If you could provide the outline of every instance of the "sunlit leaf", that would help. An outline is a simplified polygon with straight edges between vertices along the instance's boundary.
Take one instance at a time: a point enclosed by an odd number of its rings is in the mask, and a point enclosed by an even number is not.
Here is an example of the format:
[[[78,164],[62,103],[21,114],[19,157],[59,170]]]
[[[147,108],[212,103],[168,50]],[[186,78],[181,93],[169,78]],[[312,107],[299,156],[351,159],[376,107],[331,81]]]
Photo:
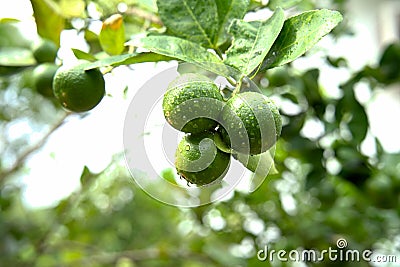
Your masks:
[[[113,66],[111,67],[115,67],[123,65],[127,65],[146,62],[151,62],[168,61],[173,59],[173,58],[166,56],[150,52],[140,53],[126,54],[99,59],[93,62],[88,63],[84,63],[84,68],[87,70],[95,68]]]
[[[84,15],[85,7],[86,9],[85,1],[83,0],[62,0],[59,2],[61,13],[62,11],[62,15],[66,17],[81,17]]]
[[[60,38],[61,32],[64,28],[65,20],[62,16],[60,10],[59,6],[52,1],[48,0],[31,0],[32,8],[33,6],[34,15],[39,35],[52,41],[59,46],[60,42]]]
[[[270,49],[282,28],[284,21],[284,13],[281,9],[277,9],[271,17],[267,21],[263,22],[256,21],[254,22],[247,22],[240,20],[234,20],[230,26],[229,31],[234,37],[232,45],[227,52],[226,64],[233,66],[246,75],[250,74],[255,68],[260,65]]]
[[[284,24],[281,32],[265,58],[261,69],[266,69],[282,65],[290,62],[301,56],[318,42],[321,38],[327,34],[343,20],[342,15],[338,12],[325,9],[308,11],[287,19]]]
[[[125,47],[124,45],[125,41],[125,29],[124,25],[123,18],[120,14],[114,14],[108,18],[104,21],[102,27],[99,37],[99,39],[102,49],[106,52],[111,55],[118,55],[122,53]]]
[[[23,26],[19,23],[12,20],[7,19],[3,19],[0,24],[0,47],[13,47],[30,48],[31,44],[32,41],[27,38],[21,31]]]
[[[158,11],[162,21],[171,33],[178,37],[209,47],[213,47],[218,34],[218,14],[216,2],[213,0],[205,0],[201,1],[193,0],[157,0]]]
[[[174,169],[170,168],[166,169],[161,172],[161,177],[168,181],[169,182],[176,185],[177,183],[175,179],[175,175],[176,171]]]
[[[201,67],[219,74],[224,76],[229,75],[229,71],[218,57],[208,51],[203,47],[196,43],[185,40],[180,38],[168,36],[149,36],[141,39],[137,44],[139,46],[147,49],[153,52],[185,61],[186,62],[195,64]]]
[[[228,39],[228,28],[230,24],[233,19],[242,19],[246,12],[249,4],[249,0],[215,0],[217,6],[219,25],[218,34],[216,39],[214,43],[218,46],[223,43]]]
[[[4,46],[4,48],[0,48],[0,66],[8,66],[12,67],[13,66],[17,67],[21,66],[30,66],[35,64],[36,60],[34,59],[32,51],[28,49],[15,47],[9,47],[5,48]]]
[[[97,59],[97,58],[89,53],[83,51],[78,49],[72,48],[72,50],[76,58],[79,59],[90,61],[96,61]]]

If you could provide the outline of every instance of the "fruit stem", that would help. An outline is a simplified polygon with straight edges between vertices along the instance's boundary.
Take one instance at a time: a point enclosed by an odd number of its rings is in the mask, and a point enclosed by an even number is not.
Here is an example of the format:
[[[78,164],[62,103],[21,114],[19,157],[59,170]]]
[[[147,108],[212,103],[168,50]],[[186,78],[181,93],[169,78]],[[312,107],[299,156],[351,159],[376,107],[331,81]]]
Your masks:
[[[227,80],[231,85],[236,87],[237,83],[232,77],[226,77]]]
[[[242,86],[243,78],[246,76],[242,75],[238,80],[236,84],[236,86],[232,93],[232,97],[233,96],[237,94],[241,92],[240,91]]]

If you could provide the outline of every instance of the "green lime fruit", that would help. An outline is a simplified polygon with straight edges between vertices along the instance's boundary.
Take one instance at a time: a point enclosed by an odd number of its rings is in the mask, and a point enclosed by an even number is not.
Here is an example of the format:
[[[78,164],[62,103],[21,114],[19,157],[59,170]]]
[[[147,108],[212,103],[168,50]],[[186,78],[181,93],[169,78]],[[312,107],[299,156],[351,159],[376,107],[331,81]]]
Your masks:
[[[46,39],[43,39],[38,42],[35,43],[32,48],[34,58],[35,58],[38,63],[50,62],[54,62],[57,56],[58,48],[55,43],[51,41]]]
[[[223,127],[220,127],[221,135],[225,143],[235,151],[240,153],[254,155],[262,153],[266,151],[274,145],[280,135],[282,127],[282,121],[278,109],[271,99],[261,93],[251,92],[245,92],[236,95],[229,99],[221,114],[220,123]]]
[[[60,67],[53,63],[43,63],[35,67],[32,73],[32,77],[33,85],[37,92],[46,97],[52,97],[54,96],[53,91],[53,79],[57,70]]]
[[[223,152],[216,147],[214,141],[214,134],[210,132],[203,132],[198,134],[189,134],[183,137],[177,148],[175,156],[175,164],[178,174],[188,182],[200,186],[211,184],[223,179],[227,172],[230,164],[230,154]]]
[[[217,124],[216,120],[217,120],[223,106],[223,99],[218,87],[209,79],[202,75],[189,73],[182,75],[170,83],[166,92],[164,95],[162,104],[164,116],[169,124],[176,129],[188,133],[199,133],[216,128]]]
[[[100,103],[105,94],[105,82],[102,73],[98,68],[86,70],[78,65],[78,66],[66,68],[61,67],[55,74],[53,84],[53,89],[54,95],[64,108],[74,112],[83,112],[91,110]]]

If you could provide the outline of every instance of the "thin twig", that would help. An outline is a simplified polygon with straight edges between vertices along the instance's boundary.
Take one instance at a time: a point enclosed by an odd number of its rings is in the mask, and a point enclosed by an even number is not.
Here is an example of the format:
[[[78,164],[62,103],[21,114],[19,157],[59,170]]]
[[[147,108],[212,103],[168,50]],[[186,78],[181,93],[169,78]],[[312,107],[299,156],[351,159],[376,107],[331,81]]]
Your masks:
[[[66,113],[45,135],[33,146],[28,149],[23,153],[22,153],[13,165],[8,169],[0,173],[0,184],[11,174],[15,173],[17,171],[21,168],[28,157],[42,147],[46,142],[52,133],[53,133],[60,127],[64,124],[65,120],[71,113]]]

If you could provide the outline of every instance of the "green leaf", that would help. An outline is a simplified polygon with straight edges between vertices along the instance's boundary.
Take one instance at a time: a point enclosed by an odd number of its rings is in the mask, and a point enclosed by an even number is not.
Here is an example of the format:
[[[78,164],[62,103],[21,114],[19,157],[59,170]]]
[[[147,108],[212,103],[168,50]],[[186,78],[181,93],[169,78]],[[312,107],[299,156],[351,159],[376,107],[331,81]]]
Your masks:
[[[232,153],[232,151],[229,147],[222,139],[220,134],[218,133],[217,132],[214,136],[214,142],[217,148],[222,151],[226,153]]]
[[[230,26],[229,31],[234,37],[232,45],[227,52],[226,64],[230,65],[240,70],[243,74],[247,75],[249,74],[262,63],[269,50],[273,44],[283,26],[284,20],[284,13],[282,9],[278,8],[268,20],[264,22],[257,21],[249,23],[242,20],[234,20]]]
[[[295,6],[303,1],[304,0],[270,0],[268,3],[268,7],[273,10],[274,10],[277,8],[287,9],[292,7]]]
[[[112,64],[112,66],[127,65],[141,63],[146,62],[150,62],[169,61],[174,59],[174,58],[167,56],[155,53],[149,52],[145,52],[147,53],[142,53],[133,55],[129,57],[122,61],[115,64]]]
[[[344,93],[343,98],[339,100],[336,106],[336,117],[339,121],[344,119],[352,135],[352,141],[356,144],[360,144],[365,138],[367,134],[369,126],[368,116],[367,115],[365,109],[358,101],[355,96],[354,91],[354,86],[356,83],[357,78],[354,78],[342,86],[340,86]]]
[[[232,19],[242,19],[246,12],[249,4],[249,0],[216,0],[216,2],[218,13],[219,28],[218,31],[217,38],[214,43],[214,44],[218,46],[222,44],[227,41],[229,36],[228,33],[228,28],[231,23]]]
[[[353,139],[357,144],[361,144],[361,143],[365,138],[367,134],[368,130],[368,126],[369,124],[367,115],[363,106],[356,100],[355,100],[351,108],[352,117],[349,123],[348,124],[349,129],[352,135]]]
[[[97,59],[97,58],[89,53],[83,51],[78,49],[72,48],[72,50],[76,58],[79,59],[90,61],[96,61]]]
[[[15,23],[20,22],[20,20],[13,18],[0,18],[0,24],[1,24],[5,23],[3,24]]]
[[[147,62],[151,62],[168,61],[173,59],[173,58],[166,56],[148,52],[147,53],[131,54],[127,54],[109,57],[92,62],[88,63],[84,63],[84,69],[87,70],[93,69],[95,68],[106,67],[110,66],[115,67],[123,65],[127,65],[140,63]]]
[[[279,66],[291,62],[302,55],[316,44],[321,38],[327,34],[341,22],[343,18],[339,12],[325,9],[315,10],[302,13],[286,20],[278,37],[265,58],[261,68],[263,70]]]
[[[167,168],[167,169],[162,170],[161,175],[161,177],[168,181],[169,182],[175,185],[177,185],[177,183],[175,179],[175,176],[176,170],[175,170],[171,168]]]
[[[249,191],[252,192],[256,190],[263,182],[268,175],[269,174],[277,174],[278,172],[275,166],[274,162],[273,155],[275,151],[275,147],[265,152],[257,155],[249,155],[238,153],[232,156],[244,165],[247,169],[253,172],[250,185]]]
[[[85,10],[86,7],[85,2],[84,0],[60,0],[59,3],[60,7],[60,11],[61,11],[63,16],[71,18],[75,17],[83,17]]]
[[[265,152],[257,155],[249,155],[238,153],[234,153],[233,156],[236,159],[240,162],[248,169],[257,175],[265,177],[272,171],[272,174],[277,172],[275,168],[274,163],[273,157],[271,153],[272,151],[269,150]]]
[[[122,53],[125,47],[124,42],[125,44],[125,29],[123,21],[123,17],[119,14],[115,14],[107,18],[104,22],[99,36],[99,40],[102,48],[105,52],[111,55],[118,55]]]
[[[27,39],[27,36],[22,33],[23,26],[22,23],[15,22],[11,19],[2,19],[0,23],[0,47],[13,47],[30,48],[32,44],[32,40]]]
[[[31,50],[23,48],[13,47],[2,47],[4,48],[0,48],[0,66],[16,67],[31,66],[35,64],[36,64],[36,60],[34,58]]]
[[[60,38],[61,32],[64,28],[65,23],[65,19],[62,17],[59,6],[56,5],[53,1],[47,0],[31,0],[31,2],[37,27],[37,30],[40,36],[47,39],[52,40],[55,44],[60,45]]]
[[[219,58],[200,45],[196,43],[185,40],[180,38],[168,36],[149,36],[144,38],[140,39],[136,45],[147,49],[155,53],[182,60],[189,63],[192,63],[198,66],[214,72],[215,73],[225,76],[229,76],[229,71],[228,69]]]
[[[87,166],[84,166],[84,168],[81,175],[80,180],[81,185],[84,186],[88,185],[93,179],[97,177],[97,175],[91,172]]]
[[[159,14],[161,19],[170,32],[176,36],[211,48],[214,47],[214,43],[218,34],[218,14],[216,2],[213,0],[205,0],[201,1],[193,0],[158,0],[157,3]]]

